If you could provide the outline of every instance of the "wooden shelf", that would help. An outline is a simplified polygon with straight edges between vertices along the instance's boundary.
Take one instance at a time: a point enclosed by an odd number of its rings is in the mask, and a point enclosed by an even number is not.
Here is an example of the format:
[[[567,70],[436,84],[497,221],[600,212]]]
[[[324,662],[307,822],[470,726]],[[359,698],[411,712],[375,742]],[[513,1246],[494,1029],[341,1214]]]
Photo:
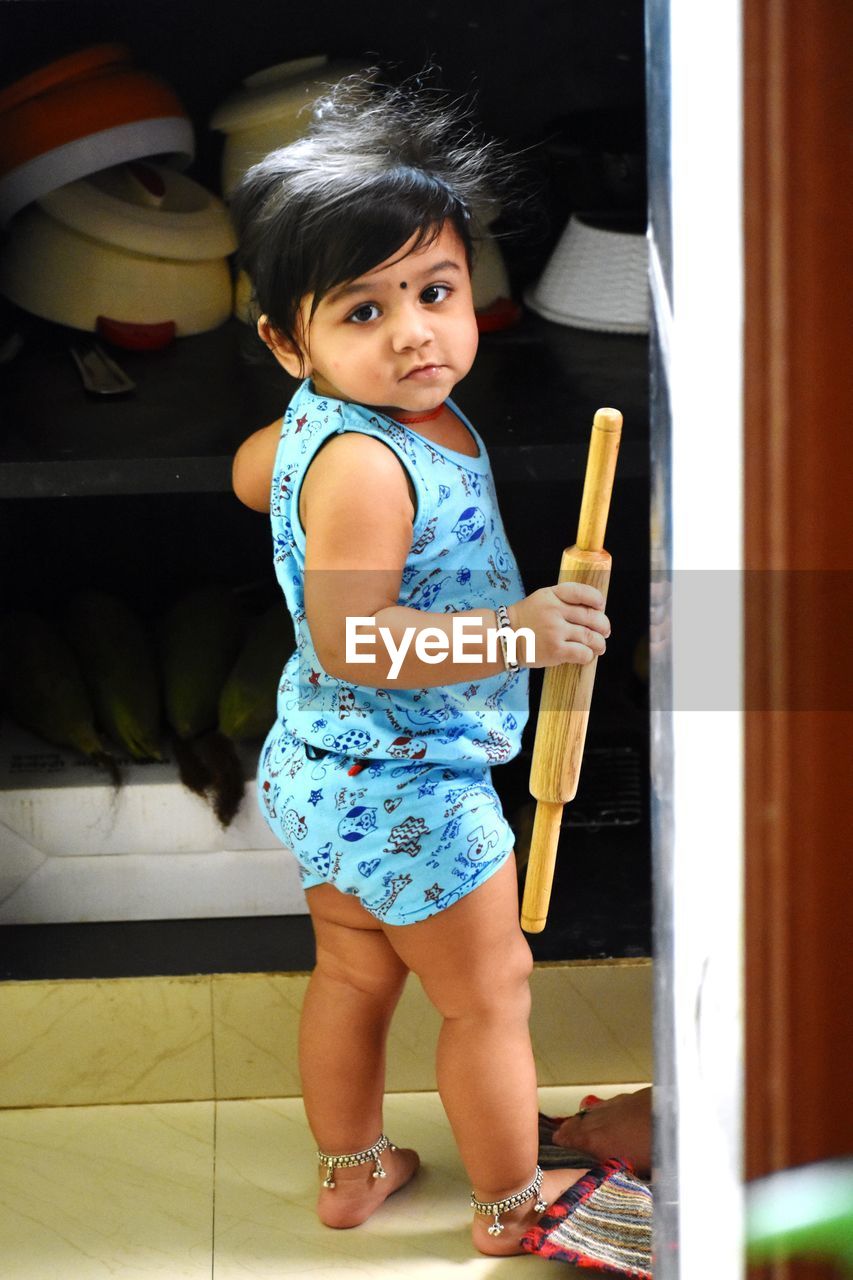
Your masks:
[[[116,358],[138,387],[129,397],[97,401],[84,391],[68,348],[89,336],[41,322],[30,323],[24,349],[3,373],[3,430],[0,436],[0,497],[23,498],[227,491],[233,453],[248,433],[279,416],[296,384],[267,359],[256,360],[258,347],[248,327],[233,319],[215,331],[179,340],[164,351],[149,353],[115,352]],[[582,474],[592,415],[604,403],[620,407],[626,420],[622,474],[647,475],[648,406],[646,338],[574,330],[527,315],[515,329],[483,336],[475,368],[458,389],[457,400],[487,440],[496,480],[563,479]]]

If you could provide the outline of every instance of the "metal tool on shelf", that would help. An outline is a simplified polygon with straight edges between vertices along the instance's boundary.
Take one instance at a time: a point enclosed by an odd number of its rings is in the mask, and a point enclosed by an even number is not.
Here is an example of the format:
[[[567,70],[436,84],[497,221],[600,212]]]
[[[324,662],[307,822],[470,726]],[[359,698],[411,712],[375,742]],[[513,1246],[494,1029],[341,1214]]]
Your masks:
[[[101,396],[112,396],[126,394],[134,390],[136,385],[113,359],[96,343],[83,351],[71,345],[70,351],[79,371],[85,389],[90,393]]]

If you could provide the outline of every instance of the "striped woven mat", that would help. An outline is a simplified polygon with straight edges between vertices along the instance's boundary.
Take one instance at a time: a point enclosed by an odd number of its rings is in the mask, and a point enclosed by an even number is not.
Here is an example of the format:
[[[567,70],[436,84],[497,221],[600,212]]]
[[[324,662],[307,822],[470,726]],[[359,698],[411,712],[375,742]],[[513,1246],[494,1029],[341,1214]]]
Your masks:
[[[539,1112],[539,1146],[538,1163],[544,1169],[563,1167],[568,1168],[588,1168],[598,1162],[594,1157],[578,1149],[560,1146],[553,1142],[553,1135],[561,1122],[561,1117],[551,1117]]]
[[[526,1251],[551,1259],[630,1277],[634,1280],[652,1280],[652,1195],[649,1185],[636,1178],[629,1166],[618,1160],[610,1160],[592,1169],[552,1204],[521,1242]]]

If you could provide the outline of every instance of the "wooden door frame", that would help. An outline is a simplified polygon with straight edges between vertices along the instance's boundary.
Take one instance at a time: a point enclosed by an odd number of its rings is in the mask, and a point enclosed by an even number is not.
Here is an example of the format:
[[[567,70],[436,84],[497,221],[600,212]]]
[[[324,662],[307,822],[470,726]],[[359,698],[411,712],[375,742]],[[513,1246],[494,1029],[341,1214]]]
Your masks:
[[[843,1089],[853,1037],[853,976],[849,962],[851,871],[846,855],[851,833],[849,604],[844,618],[843,599],[852,577],[851,494],[845,484],[851,452],[849,210],[850,49],[853,45],[853,5],[844,0],[744,0],[745,365],[744,369],[745,589],[745,742],[746,1178],[853,1151],[853,1117]],[[795,1274],[781,1264],[768,1275]]]

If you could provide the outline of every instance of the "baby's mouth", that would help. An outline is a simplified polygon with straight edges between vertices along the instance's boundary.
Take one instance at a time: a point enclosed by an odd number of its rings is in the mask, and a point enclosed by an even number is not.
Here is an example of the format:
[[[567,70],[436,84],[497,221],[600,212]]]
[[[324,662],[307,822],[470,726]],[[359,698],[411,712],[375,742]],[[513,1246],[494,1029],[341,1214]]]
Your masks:
[[[444,367],[443,365],[435,364],[426,364],[409,371],[401,380],[428,381],[440,374]]]

